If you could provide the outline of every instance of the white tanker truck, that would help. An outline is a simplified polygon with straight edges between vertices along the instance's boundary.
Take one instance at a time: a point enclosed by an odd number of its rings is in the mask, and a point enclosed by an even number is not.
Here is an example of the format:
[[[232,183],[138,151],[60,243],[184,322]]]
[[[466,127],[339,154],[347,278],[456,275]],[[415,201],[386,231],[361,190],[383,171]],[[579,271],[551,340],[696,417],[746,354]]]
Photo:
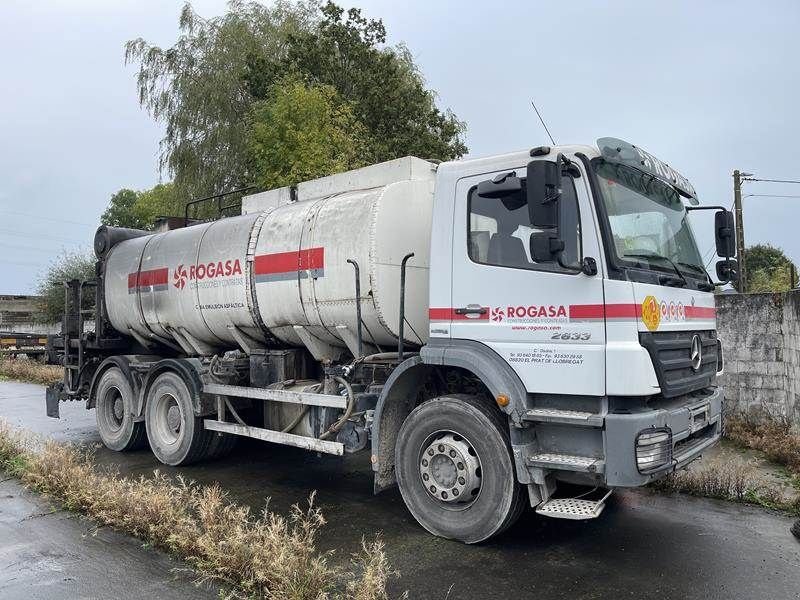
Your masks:
[[[512,525],[527,502],[543,515],[573,519],[597,518],[613,487],[642,486],[687,464],[720,438],[722,394],[714,380],[722,369],[722,352],[715,325],[714,284],[706,272],[687,219],[689,209],[716,208],[717,277],[725,282],[736,277],[731,214],[720,207],[700,207],[689,181],[650,154],[619,139],[603,138],[594,146],[539,147],[523,152],[439,164],[409,157],[243,198],[241,215],[156,233],[101,226],[95,237],[97,280],[68,283],[64,333],[55,341],[63,351],[64,381],[47,390],[47,414],[58,417],[60,401],[82,399],[95,411],[100,436],[107,447],[121,452],[148,445],[160,462],[180,466],[224,454],[240,435],[335,455],[366,450],[371,456],[376,492],[397,484],[411,513],[430,533],[471,543],[483,541]],[[91,287],[96,297],[95,332],[83,333],[83,298]]]

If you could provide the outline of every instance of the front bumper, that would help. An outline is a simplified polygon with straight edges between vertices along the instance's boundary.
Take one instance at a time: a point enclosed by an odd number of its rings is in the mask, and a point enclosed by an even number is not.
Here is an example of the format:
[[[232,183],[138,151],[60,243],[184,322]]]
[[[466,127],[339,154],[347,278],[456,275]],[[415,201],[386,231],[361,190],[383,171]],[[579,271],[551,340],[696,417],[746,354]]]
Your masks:
[[[702,393],[690,395],[680,406],[622,414],[608,414],[605,419],[604,441],[605,455],[605,482],[607,486],[631,487],[644,485],[686,465],[700,456],[705,450],[719,441],[722,431],[722,415],[723,393],[722,388],[711,388]],[[637,461],[637,437],[641,433],[668,429],[671,433],[671,448],[666,462],[651,469],[643,469]]]

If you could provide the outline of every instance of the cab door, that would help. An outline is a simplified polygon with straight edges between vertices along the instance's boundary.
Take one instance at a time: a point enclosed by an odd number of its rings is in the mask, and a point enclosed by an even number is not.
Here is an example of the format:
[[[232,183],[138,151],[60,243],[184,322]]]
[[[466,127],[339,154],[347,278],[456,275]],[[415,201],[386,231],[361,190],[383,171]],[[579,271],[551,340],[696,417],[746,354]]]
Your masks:
[[[557,231],[566,244],[563,262],[576,264],[584,257],[594,257],[601,269],[600,249],[585,171],[573,163],[574,175],[562,174],[559,227],[547,230],[532,226],[525,189],[502,198],[483,198],[476,193],[478,184],[510,169],[461,178],[455,188],[452,257],[452,304],[448,316],[452,339],[474,340],[483,343],[504,358],[518,374],[529,392],[538,393],[599,395],[605,394],[605,322],[602,273],[588,275],[561,267],[543,248],[542,241]],[[525,165],[519,165],[515,172],[525,174]]]

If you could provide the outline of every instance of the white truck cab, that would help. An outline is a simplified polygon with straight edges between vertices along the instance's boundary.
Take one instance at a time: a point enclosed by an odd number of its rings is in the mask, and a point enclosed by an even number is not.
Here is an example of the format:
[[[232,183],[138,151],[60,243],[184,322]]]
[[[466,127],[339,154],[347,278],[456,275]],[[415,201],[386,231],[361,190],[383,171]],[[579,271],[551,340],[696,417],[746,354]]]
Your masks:
[[[420,351],[424,362],[478,368],[512,422],[511,438],[517,478],[529,487],[530,500],[540,513],[568,518],[586,518],[599,514],[605,494],[594,500],[552,499],[557,480],[603,487],[642,485],[684,466],[721,437],[722,391],[713,384],[722,367],[722,350],[716,332],[713,284],[705,270],[688,219],[687,207],[698,204],[694,190],[684,177],[648,153],[619,139],[603,138],[596,146],[565,146],[441,164],[438,169],[431,237],[429,343]],[[733,240],[729,214],[718,217],[718,246],[729,260]],[[723,275],[736,268],[728,259],[720,265]]]

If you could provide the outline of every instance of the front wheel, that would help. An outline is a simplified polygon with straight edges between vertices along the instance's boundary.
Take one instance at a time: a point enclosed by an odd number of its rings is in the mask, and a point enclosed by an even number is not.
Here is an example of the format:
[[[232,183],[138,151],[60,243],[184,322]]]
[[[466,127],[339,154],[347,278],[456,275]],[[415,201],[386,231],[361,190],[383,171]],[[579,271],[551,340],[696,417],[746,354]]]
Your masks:
[[[401,427],[395,451],[396,472],[399,487],[404,500],[411,513],[424,528],[436,535],[469,543],[481,542],[503,531],[518,518],[524,506],[520,486],[516,481],[507,425],[502,414],[475,397],[455,395],[439,397],[424,403],[413,410]]]

